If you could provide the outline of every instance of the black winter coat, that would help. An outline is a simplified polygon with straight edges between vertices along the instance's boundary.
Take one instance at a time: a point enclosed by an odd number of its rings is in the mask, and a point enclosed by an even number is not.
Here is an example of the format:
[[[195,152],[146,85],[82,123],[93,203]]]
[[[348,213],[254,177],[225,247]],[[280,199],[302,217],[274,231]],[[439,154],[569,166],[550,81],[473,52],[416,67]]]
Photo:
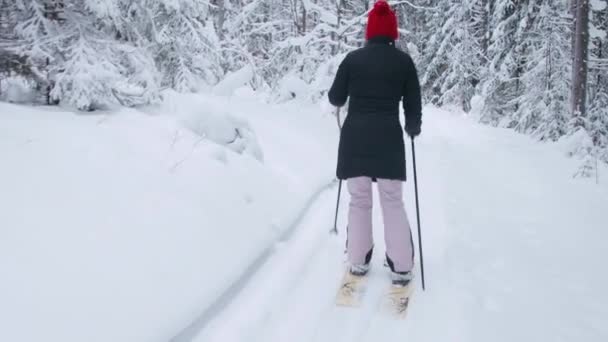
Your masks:
[[[421,124],[421,98],[419,81],[416,68],[410,56],[396,47],[393,40],[383,37],[377,37],[369,40],[366,46],[348,54],[339,66],[338,71],[328,95],[330,103],[337,107],[343,106],[349,97],[348,114],[341,132],[338,154],[337,175],[338,179],[346,179],[359,176],[366,176],[375,179],[380,178],[406,180],[405,150],[403,132],[399,119],[399,102],[403,100],[406,128],[419,129]]]

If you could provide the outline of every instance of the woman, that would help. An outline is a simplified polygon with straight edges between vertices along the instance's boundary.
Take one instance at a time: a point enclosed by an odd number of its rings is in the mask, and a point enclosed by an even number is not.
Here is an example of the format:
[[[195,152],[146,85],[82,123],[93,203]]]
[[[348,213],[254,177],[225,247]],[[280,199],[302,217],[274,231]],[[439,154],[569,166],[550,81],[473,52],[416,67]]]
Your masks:
[[[399,103],[402,99],[406,122],[404,129],[412,139],[421,132],[421,108],[420,87],[416,68],[410,56],[395,47],[395,41],[398,37],[398,26],[395,14],[387,2],[380,0],[369,13],[366,31],[366,46],[348,54],[339,66],[335,79],[328,95],[330,103],[337,107],[344,106],[348,97],[349,103],[348,115],[344,123],[340,137],[337,176],[341,180],[346,180],[351,199],[348,217],[347,240],[347,250],[351,273],[360,276],[367,274],[373,250],[372,217],[372,182],[377,182],[385,227],[386,259],[391,270],[392,280],[395,285],[407,285],[412,278],[414,256],[411,232],[404,205],[402,185],[406,178],[405,151],[403,133],[399,119]]]

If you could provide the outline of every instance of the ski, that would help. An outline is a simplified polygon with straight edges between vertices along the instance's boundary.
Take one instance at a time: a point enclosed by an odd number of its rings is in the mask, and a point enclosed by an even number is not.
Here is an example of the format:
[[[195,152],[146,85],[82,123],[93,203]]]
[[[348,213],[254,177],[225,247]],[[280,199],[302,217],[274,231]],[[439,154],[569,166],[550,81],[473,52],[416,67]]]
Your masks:
[[[344,307],[360,307],[362,303],[362,299],[366,288],[368,276],[358,276],[351,274],[349,270],[346,270],[339,287],[337,292],[336,299],[336,305]]]
[[[397,319],[404,319],[406,318],[411,298],[413,294],[414,288],[413,282],[411,282],[406,286],[398,286],[391,284],[385,294],[381,303],[381,311],[385,314],[393,317]]]

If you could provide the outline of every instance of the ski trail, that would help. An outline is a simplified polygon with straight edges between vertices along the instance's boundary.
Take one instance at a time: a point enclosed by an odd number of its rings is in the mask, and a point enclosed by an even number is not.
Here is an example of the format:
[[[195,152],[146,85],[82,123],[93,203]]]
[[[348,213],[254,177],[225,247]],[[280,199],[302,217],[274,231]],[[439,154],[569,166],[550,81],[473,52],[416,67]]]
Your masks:
[[[334,305],[335,295],[343,273],[345,257],[344,248],[345,233],[342,227],[338,236],[333,236],[328,233],[331,226],[336,192],[332,191],[324,194],[314,206],[290,240],[285,242],[226,309],[209,324],[207,329],[194,341],[220,342],[255,341],[288,341],[306,342],[315,341],[322,342],[359,341],[366,331],[376,312],[377,301],[386,286],[388,278],[382,278],[387,275],[381,257],[375,258],[363,307],[358,309],[340,308]],[[340,223],[344,222],[347,209],[348,195],[343,193],[340,210]],[[380,223],[377,215],[375,225]]]
[[[425,119],[426,134],[416,141],[425,267],[427,289],[424,293],[421,288],[411,149],[407,143],[409,181],[405,183],[404,198],[416,248],[415,290],[411,299],[406,320],[400,321],[383,315],[379,309],[380,299],[389,286],[388,269],[383,265],[385,249],[382,217],[378,199],[377,186],[373,187],[374,256],[362,308],[343,308],[335,306],[334,299],[345,265],[345,230],[349,198],[347,191],[343,191],[340,209],[338,237],[329,235],[335,207],[336,187],[325,193],[316,201],[291,238],[280,245],[272,256],[195,340],[202,342],[264,342],[287,341],[304,342],[449,341],[453,342],[538,340],[569,341],[580,335],[587,341],[605,341],[608,333],[601,318],[608,317],[606,306],[597,302],[608,283],[606,272],[602,272],[605,239],[588,237],[601,236],[607,194],[568,179],[568,163],[558,152],[507,131],[478,125],[449,112],[434,110]],[[581,222],[580,217],[590,218],[587,223]]]
[[[418,158],[421,213],[425,220],[423,228],[425,241],[432,242],[425,255],[427,282],[428,291],[423,294],[420,283],[412,164],[408,161],[408,174],[411,180],[405,184],[404,195],[416,250],[415,291],[411,301],[407,321],[398,321],[380,314],[380,302],[390,283],[388,268],[384,266],[385,247],[383,229],[383,223],[376,184],[373,188],[374,255],[362,308],[343,308],[335,306],[334,301],[337,289],[345,267],[345,230],[349,198],[348,193],[343,186],[339,220],[339,236],[332,236],[328,232],[333,222],[337,186],[320,196],[291,238],[280,245],[272,256],[248,282],[219,315],[214,318],[194,341],[209,342],[282,341],[309,342],[368,342],[414,338],[418,342],[426,339],[421,338],[437,319],[458,322],[459,313],[456,307],[449,304],[450,291],[444,291],[434,282],[442,282],[445,272],[445,251],[447,231],[442,204],[443,196],[443,184],[438,180],[445,141],[435,136],[430,135],[418,141]],[[466,325],[454,323],[446,327],[443,334],[434,334],[456,342],[461,340],[451,337],[467,335],[461,331],[456,334],[458,328]],[[442,305],[444,309],[439,314],[426,306],[437,307]]]
[[[290,306],[287,313],[277,311],[283,304],[304,300],[293,295],[299,289],[310,287],[325,285],[330,282],[337,283],[341,273],[334,270],[341,265],[335,262],[341,253],[339,249],[326,247],[336,241],[329,239],[329,230],[333,222],[332,217],[333,212],[331,203],[335,203],[335,191],[329,191],[320,196],[319,200],[315,203],[294,234],[292,238],[278,246],[276,252],[248,283],[240,294],[235,297],[230,305],[210,323],[207,327],[194,341],[213,341],[224,342],[249,341],[254,336],[262,336],[266,333],[263,329],[271,322],[276,321],[277,314],[286,317],[293,317],[298,314],[307,314],[299,311],[297,306]],[[319,281],[303,276],[322,263],[323,253],[328,253],[326,267],[321,267],[328,278],[323,283],[309,284],[305,281]],[[318,301],[322,298],[317,294],[308,298],[312,301]],[[302,309],[310,309],[318,306],[310,303]]]
[[[292,239],[283,244],[280,249],[264,266],[220,316],[210,323],[209,327],[194,341],[297,341],[301,342],[316,341],[321,342],[362,341],[375,314],[380,296],[388,283],[387,272],[380,257],[375,258],[371,272],[363,307],[358,309],[341,308],[334,306],[334,299],[344,268],[344,230],[336,237],[328,234],[333,212],[331,204],[335,202],[335,193],[329,192],[321,197]],[[343,194],[340,211],[341,222],[344,222],[349,195]],[[380,224],[379,217],[375,216],[376,225]]]
[[[310,212],[317,202],[328,190],[333,187],[329,184],[321,188],[312,196],[304,208],[294,220],[292,225],[286,230],[282,234],[279,238],[277,243],[269,248],[256,258],[237,281],[220,295],[216,301],[202,312],[193,322],[171,339],[171,342],[191,341],[205,328],[208,323],[233,301],[235,296],[240,293],[243,289],[256,275],[272,256],[285,242],[290,240],[297,231],[302,222],[306,220],[309,210]]]
[[[348,209],[349,196],[347,190],[342,193],[339,221],[339,236],[333,236],[328,233],[332,223],[335,205],[336,188],[323,194],[313,206],[292,237],[281,245],[278,249],[219,316],[218,315],[194,341],[215,342],[275,341],[316,342],[367,342],[405,338],[422,335],[434,319],[443,315],[424,308],[430,303],[438,305],[448,297],[447,293],[427,291],[423,296],[417,267],[416,289],[411,302],[407,321],[398,321],[380,314],[381,298],[390,285],[389,270],[384,264],[385,248],[382,219],[377,189],[375,184],[373,190],[373,219],[375,240],[373,260],[362,308],[343,308],[335,306],[334,301],[337,289],[344,270],[346,256],[344,252],[346,218]],[[421,200],[422,213],[428,220],[424,238],[433,241],[432,252],[425,256],[427,277],[431,276],[433,281],[428,283],[429,289],[438,288],[433,283],[441,280],[443,274],[445,235],[446,228],[441,203],[442,185],[434,174],[440,172],[430,165],[439,164],[440,153],[432,149],[443,149],[442,140],[421,140],[419,167],[428,171],[420,179],[420,187],[425,190]],[[413,183],[408,181],[404,194],[416,249],[417,238]],[[447,303],[443,314],[447,316],[459,316]],[[453,333],[453,329],[446,328],[446,337]]]

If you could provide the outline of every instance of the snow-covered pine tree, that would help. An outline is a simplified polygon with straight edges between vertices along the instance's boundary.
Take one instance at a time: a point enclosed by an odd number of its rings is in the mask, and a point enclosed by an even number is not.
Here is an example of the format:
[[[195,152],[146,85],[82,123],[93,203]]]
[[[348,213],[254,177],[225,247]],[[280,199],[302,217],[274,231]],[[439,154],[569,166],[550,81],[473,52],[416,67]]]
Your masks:
[[[518,109],[512,116],[512,125],[517,131],[536,135],[542,140],[548,139],[556,140],[565,135],[570,112],[569,107],[569,96],[571,68],[570,41],[570,23],[564,14],[567,10],[566,4],[560,1],[536,0],[530,2],[529,21],[530,28],[525,34],[525,39],[528,44],[521,77],[521,84],[523,92],[518,100]]]
[[[284,69],[288,74],[292,74],[308,83],[312,82],[316,74],[317,68],[323,63],[332,57],[340,48],[338,42],[332,39],[333,36],[335,40],[338,35],[338,9],[342,10],[340,2],[334,5],[331,1],[306,0],[292,0],[292,21],[295,25],[296,35],[284,41],[280,46],[286,49],[283,53],[290,54],[286,51],[292,51],[296,53],[287,59],[289,66]]]
[[[608,163],[608,75],[608,42],[608,4],[604,1],[592,1],[591,6],[590,35],[590,47],[589,52],[590,56],[589,73],[589,98],[590,102],[588,114],[587,129],[594,145],[594,156]]]
[[[153,59],[142,49],[137,47],[127,38],[125,26],[122,22],[125,18],[125,13],[121,11],[122,2],[115,0],[107,1],[88,0],[76,2],[66,2],[62,9],[62,19],[60,25],[56,26],[57,34],[62,38],[54,44],[58,55],[49,66],[50,78],[54,81],[50,94],[52,98],[82,110],[94,110],[115,104],[134,105],[149,103],[158,99],[158,87]]]
[[[259,87],[263,85],[266,80],[277,78],[276,72],[268,71],[268,66],[272,64],[275,57],[273,51],[273,41],[286,39],[292,34],[290,22],[286,17],[285,1],[279,0],[264,1],[260,0],[225,0],[225,17],[222,27],[222,66],[225,71],[233,71],[241,69],[246,66],[254,70],[254,83]],[[272,10],[280,12],[282,15],[270,13]]]
[[[430,34],[427,41],[421,43],[421,47],[420,70],[421,70],[420,81],[423,95],[426,102],[438,104],[441,96],[440,81],[437,80],[442,76],[445,66],[449,40],[445,39],[445,35],[442,29],[446,24],[448,20],[447,14],[450,9],[450,4],[448,0],[439,0],[434,3],[436,10],[432,12],[427,19],[429,26],[435,28],[433,34]]]
[[[521,25],[528,8],[528,0],[497,0],[493,5],[490,21],[490,26],[493,30],[489,41],[488,52],[489,62],[487,66],[487,76],[483,82],[481,93],[484,99],[484,106],[480,121],[493,125],[507,125],[511,122],[509,116],[518,110],[518,100],[522,93],[522,88],[520,82],[523,55],[526,43],[523,39],[523,33],[526,29],[526,25]]]
[[[416,1],[407,1],[396,6],[398,16],[400,32],[400,38],[397,45],[411,55],[416,64],[424,65],[429,63],[428,60],[433,57],[425,55],[433,50],[427,44],[437,32],[437,26],[433,26],[439,20],[443,21],[441,14],[438,7],[439,0],[420,0]]]
[[[490,0],[478,0],[474,2],[472,7],[473,17],[473,23],[474,31],[481,42],[482,51],[484,56],[487,55],[489,46],[492,29],[491,22],[491,16],[493,12],[494,8],[494,1]]]
[[[482,0],[457,1],[453,0],[442,0],[435,3],[435,9],[429,19],[431,26],[426,28],[427,32],[435,32],[422,47],[421,70],[425,70],[422,75],[421,81],[427,100],[437,105],[452,104],[456,105],[467,112],[471,109],[471,99],[475,94],[477,86],[484,71],[484,48],[487,27],[483,24],[486,20],[487,8]],[[440,29],[432,29],[433,26]]]
[[[330,31],[330,36],[332,48],[332,56],[336,56],[341,51],[342,35],[342,30],[344,17],[345,5],[345,0],[337,0],[329,5],[331,10],[324,15],[330,23],[328,28]]]
[[[17,16],[18,12],[16,4],[11,0],[0,0],[0,50],[7,54],[9,49],[16,43],[17,38],[14,31],[15,27],[17,24],[18,20]],[[1,70],[9,70],[5,65],[0,65]],[[9,62],[8,59],[3,58],[2,61],[5,62],[0,64],[4,64]]]
[[[343,42],[344,51],[349,51],[356,48],[362,47],[365,43],[365,27],[367,19],[367,16],[375,1],[373,0],[344,0],[343,19],[343,23],[340,31]]]
[[[25,61],[14,53],[13,51],[18,44],[17,37],[15,34],[15,27],[18,21],[18,9],[14,1],[10,0],[0,0],[0,83],[3,77],[7,77],[12,73],[19,73],[19,70]],[[0,85],[0,93],[2,90],[1,83]]]
[[[162,85],[182,90],[193,90],[198,88],[199,82],[213,84],[224,74],[220,67],[221,52],[215,30],[208,17],[208,3],[204,1],[149,0],[136,2],[125,0],[19,0],[13,4],[21,18],[13,30],[20,42],[16,53],[25,57],[28,65],[39,85],[48,90],[49,98],[68,103],[82,109],[90,110],[114,103],[133,105],[152,102],[158,99],[159,90]]]
[[[179,91],[195,91],[206,85],[212,85],[218,82],[223,75],[220,65],[221,56],[219,42],[213,22],[209,16],[209,5],[207,1],[199,0],[177,0],[147,0],[143,11],[149,15],[149,21],[154,28],[151,37],[154,47],[152,51],[158,67],[163,76],[162,86],[174,88]]]
[[[593,98],[589,110],[589,116],[587,126],[587,131],[588,131],[594,146],[593,155],[605,162],[608,163],[608,94],[604,91],[600,92],[597,92]]]
[[[449,41],[448,50],[445,51],[448,63],[441,78],[442,82],[440,90],[441,94],[438,104],[453,104],[457,105],[466,112],[470,111],[472,98],[475,94],[475,88],[479,82],[484,58],[482,44],[483,35],[475,31],[476,25],[475,7],[476,1],[472,0],[467,2],[452,1],[452,7],[448,13],[450,18],[442,30]]]
[[[594,98],[596,92],[601,91],[605,88],[608,82],[608,77],[605,76],[608,69],[608,3],[600,1],[591,1],[590,24],[590,40],[589,53],[590,57],[589,70],[589,92],[590,98]]]
[[[14,29],[15,36],[19,42],[12,51],[23,61],[21,65],[27,70],[27,76],[36,82],[36,89],[44,93],[47,103],[51,103],[50,92],[53,86],[51,70],[61,65],[64,60],[61,52],[62,46],[65,46],[67,37],[62,27],[65,21],[64,10],[65,5],[63,0],[19,0],[14,3],[17,12],[18,22]]]

